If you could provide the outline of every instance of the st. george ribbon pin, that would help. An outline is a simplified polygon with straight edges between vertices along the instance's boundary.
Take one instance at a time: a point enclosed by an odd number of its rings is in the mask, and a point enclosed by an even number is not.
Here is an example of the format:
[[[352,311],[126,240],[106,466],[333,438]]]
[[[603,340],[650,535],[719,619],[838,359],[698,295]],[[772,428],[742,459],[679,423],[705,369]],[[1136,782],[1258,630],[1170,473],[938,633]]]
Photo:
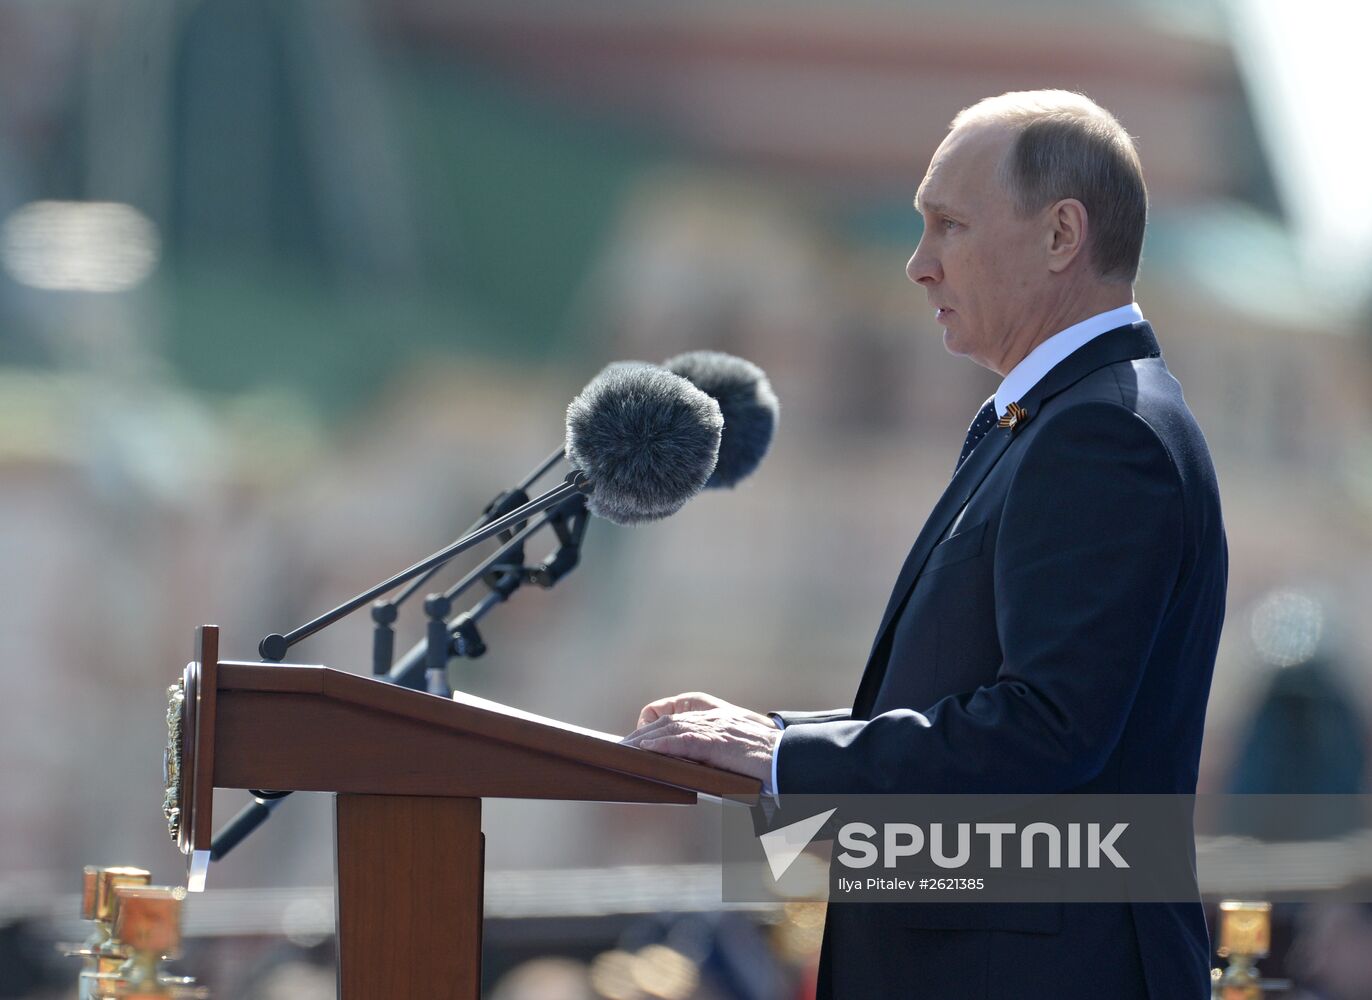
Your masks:
[[[1012,432],[1029,419],[1030,415],[1028,411],[1015,402],[1010,402],[1004,415],[998,419],[997,426],[1001,428],[1010,428]]]

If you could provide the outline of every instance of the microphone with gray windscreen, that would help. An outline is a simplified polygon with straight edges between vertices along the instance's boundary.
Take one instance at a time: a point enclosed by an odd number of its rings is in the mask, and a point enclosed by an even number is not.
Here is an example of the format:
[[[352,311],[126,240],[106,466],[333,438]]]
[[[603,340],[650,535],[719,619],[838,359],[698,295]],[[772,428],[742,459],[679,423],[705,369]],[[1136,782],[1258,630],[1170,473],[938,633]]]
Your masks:
[[[429,573],[477,544],[508,531],[521,531],[528,518],[582,495],[588,512],[620,524],[634,524],[666,517],[703,489],[717,464],[723,420],[719,403],[684,378],[645,362],[620,362],[609,365],[569,404],[566,428],[566,455],[572,468],[563,484],[518,507],[488,521],[445,548],[289,633],[267,635],[258,645],[263,660],[280,662],[290,647],[399,586]]]
[[[779,402],[763,370],[751,362],[719,351],[694,351],[678,355],[663,362],[664,368],[687,379],[719,403],[724,422],[718,461],[705,488],[731,488],[754,471],[768,451],[779,417]]]
[[[606,367],[568,406],[565,449],[568,464],[586,475],[591,487],[585,503],[591,513],[624,526],[658,519],[676,512],[708,483],[717,466],[725,421],[718,402],[687,379],[657,366],[641,362],[617,362]]]

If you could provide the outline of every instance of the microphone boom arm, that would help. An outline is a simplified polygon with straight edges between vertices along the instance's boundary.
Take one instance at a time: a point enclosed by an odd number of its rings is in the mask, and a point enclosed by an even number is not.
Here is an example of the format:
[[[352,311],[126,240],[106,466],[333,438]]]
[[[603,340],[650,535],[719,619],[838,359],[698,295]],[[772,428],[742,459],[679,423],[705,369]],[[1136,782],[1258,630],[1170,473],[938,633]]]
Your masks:
[[[508,582],[492,587],[492,592],[470,610],[446,623],[447,635],[459,639],[493,608],[508,598],[523,577],[544,589],[549,589],[578,565],[580,543],[590,517],[579,497],[573,496],[521,531],[450,589],[439,596],[449,604],[483,578],[501,570]],[[417,642],[382,678],[401,686],[423,690],[425,673],[430,667],[430,642],[425,638]],[[561,545],[540,564],[532,567],[506,568],[503,561],[514,548],[548,524],[552,525]]]
[[[267,635],[259,644],[259,653],[264,661],[281,662],[290,647],[325,628],[398,586],[445,563],[461,553],[542,511],[555,506],[578,493],[589,493],[594,486],[581,470],[572,470],[563,484],[541,495],[522,507],[490,522],[478,530],[467,535],[440,551],[289,633]]]

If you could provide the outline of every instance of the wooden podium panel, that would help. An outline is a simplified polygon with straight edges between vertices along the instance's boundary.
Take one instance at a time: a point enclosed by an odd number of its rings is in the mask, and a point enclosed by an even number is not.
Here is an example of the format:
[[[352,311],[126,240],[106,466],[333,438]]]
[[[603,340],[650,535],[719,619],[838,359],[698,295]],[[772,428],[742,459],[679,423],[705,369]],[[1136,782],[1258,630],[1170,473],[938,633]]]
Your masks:
[[[420,998],[443,1000],[479,997],[484,839],[480,831],[480,799],[342,794],[336,796],[337,918],[339,995],[350,998]]]
[[[613,738],[481,700],[451,700],[321,666],[218,661],[218,628],[203,625],[197,638],[197,659],[186,668],[183,735],[185,819],[179,844],[195,865],[206,863],[212,830],[211,797],[214,787],[336,792],[337,915],[340,995],[344,1000],[421,997],[475,1000],[479,997],[484,842],[480,830],[481,799],[487,797],[691,804],[702,794],[754,802],[761,789],[758,780],[620,744]]]

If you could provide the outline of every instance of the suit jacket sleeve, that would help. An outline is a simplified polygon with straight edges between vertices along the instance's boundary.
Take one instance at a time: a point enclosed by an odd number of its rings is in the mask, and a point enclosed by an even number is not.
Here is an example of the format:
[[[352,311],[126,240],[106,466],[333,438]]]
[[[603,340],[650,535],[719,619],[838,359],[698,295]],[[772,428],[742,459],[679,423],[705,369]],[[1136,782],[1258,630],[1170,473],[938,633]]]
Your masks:
[[[833,721],[785,728],[778,751],[778,787],[781,793],[892,793],[1053,792],[1074,788],[1099,772],[1120,737],[1181,567],[1183,522],[1182,483],[1164,443],[1141,417],[1123,405],[1093,400],[1056,412],[1030,441],[1009,485],[994,547],[994,610],[988,608],[986,627],[995,627],[1003,658],[993,684],[942,699],[924,710],[898,709],[866,720]],[[887,670],[928,669],[929,665],[891,661]]]

